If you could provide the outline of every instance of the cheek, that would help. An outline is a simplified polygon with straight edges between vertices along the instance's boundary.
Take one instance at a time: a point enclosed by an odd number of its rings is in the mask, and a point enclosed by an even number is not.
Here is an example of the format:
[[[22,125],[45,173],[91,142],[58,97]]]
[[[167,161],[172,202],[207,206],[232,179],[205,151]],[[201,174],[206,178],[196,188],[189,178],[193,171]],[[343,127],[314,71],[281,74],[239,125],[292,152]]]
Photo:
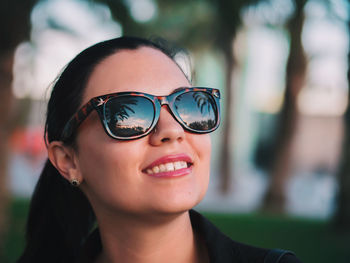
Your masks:
[[[77,140],[79,157],[79,163],[84,180],[92,184],[104,181],[104,186],[108,186],[107,182],[111,180],[121,180],[123,176],[127,171],[132,173],[136,171],[142,156],[144,147],[142,140],[128,141],[118,141],[111,138],[106,134],[96,114],[91,119],[84,122],[78,135]]]
[[[191,138],[191,145],[197,154],[202,166],[208,168],[210,167],[211,149],[211,139],[209,135],[207,134],[203,134],[205,135],[193,135],[193,138]]]
[[[144,148],[139,141],[129,142],[118,142],[104,135],[104,139],[100,141],[100,143],[82,140],[80,146],[79,163],[84,181],[84,190],[92,204],[108,204],[113,206],[117,203],[128,205],[128,202],[131,201],[129,193],[133,193],[135,197],[139,196],[139,189],[137,186],[143,180],[139,173],[140,161],[142,158]]]
[[[209,181],[210,168],[211,148],[211,140],[210,135],[207,134],[203,135],[193,135],[191,139],[190,138],[191,145],[193,149],[196,153],[198,158],[198,164],[196,165],[197,173],[197,180],[199,180],[200,190],[202,197],[203,197],[207,189]]]

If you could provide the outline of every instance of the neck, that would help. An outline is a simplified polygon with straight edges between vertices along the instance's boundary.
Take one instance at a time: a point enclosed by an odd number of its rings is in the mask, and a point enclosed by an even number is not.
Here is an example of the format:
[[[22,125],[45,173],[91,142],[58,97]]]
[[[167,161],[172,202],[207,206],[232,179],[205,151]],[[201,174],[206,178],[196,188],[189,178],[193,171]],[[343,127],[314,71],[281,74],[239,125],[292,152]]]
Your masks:
[[[115,217],[111,220],[99,220],[99,225],[103,249],[101,254],[98,259],[97,263],[115,263],[119,262],[128,263],[156,263],[165,262],[172,263],[178,262],[187,263],[207,262],[207,253],[203,253],[204,247],[198,238],[195,237],[190,220],[188,212],[163,217],[157,220],[145,220],[145,218],[138,219],[126,217]]]

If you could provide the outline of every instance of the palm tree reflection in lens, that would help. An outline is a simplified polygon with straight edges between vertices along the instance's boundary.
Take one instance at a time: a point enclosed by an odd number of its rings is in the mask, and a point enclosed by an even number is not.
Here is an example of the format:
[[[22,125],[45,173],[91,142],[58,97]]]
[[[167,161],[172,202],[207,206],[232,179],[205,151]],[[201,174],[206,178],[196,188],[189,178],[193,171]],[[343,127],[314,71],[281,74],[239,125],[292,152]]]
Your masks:
[[[189,93],[183,94],[177,97],[175,101],[175,107],[181,118],[186,125],[192,129],[199,130],[210,130],[215,126],[216,122],[215,113],[213,108],[215,104],[210,94],[204,92],[189,92]],[[182,107],[179,106],[181,102]]]
[[[108,125],[113,132],[115,134],[119,136],[136,136],[142,134],[146,132],[145,127],[150,127],[153,119],[148,116],[154,116],[153,110],[153,106],[151,102],[143,98],[125,98],[125,96],[122,100],[118,99],[111,100],[111,102],[106,108],[105,112]],[[113,118],[111,121],[111,115],[112,114]]]

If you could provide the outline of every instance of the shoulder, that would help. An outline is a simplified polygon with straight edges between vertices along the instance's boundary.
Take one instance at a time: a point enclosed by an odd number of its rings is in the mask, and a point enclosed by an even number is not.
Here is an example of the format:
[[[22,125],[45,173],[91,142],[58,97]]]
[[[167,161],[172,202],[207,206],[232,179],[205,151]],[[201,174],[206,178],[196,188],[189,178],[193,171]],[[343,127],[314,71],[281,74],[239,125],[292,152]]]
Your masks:
[[[279,263],[303,263],[293,254],[288,254],[284,255],[280,260]]]
[[[191,221],[194,231],[198,233],[205,242],[208,249],[209,256],[210,258],[210,262],[221,263],[239,262],[242,263],[267,263],[268,261],[265,262],[265,258],[272,250],[257,247],[237,242],[233,240],[224,234],[215,226],[208,220],[196,211],[191,210],[190,213]],[[281,256],[279,263],[302,263],[296,257],[293,253],[288,254]],[[271,261],[271,263],[277,262],[275,261]]]
[[[271,249],[267,254],[265,257],[264,262],[265,263],[301,263],[301,261],[297,258],[293,252],[285,250],[277,249]]]

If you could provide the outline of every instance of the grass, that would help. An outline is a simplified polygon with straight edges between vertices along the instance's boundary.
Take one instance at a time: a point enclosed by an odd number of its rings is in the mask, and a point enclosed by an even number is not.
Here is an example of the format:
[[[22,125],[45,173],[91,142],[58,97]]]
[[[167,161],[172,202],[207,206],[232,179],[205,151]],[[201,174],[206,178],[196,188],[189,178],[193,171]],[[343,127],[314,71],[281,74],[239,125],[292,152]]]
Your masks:
[[[202,213],[225,233],[233,239],[240,242],[267,248],[280,248],[293,250],[304,263],[327,263],[331,262],[346,263],[350,262],[350,235],[343,233],[336,233],[328,221],[320,220],[312,220],[279,216],[272,216],[256,214],[230,214]],[[5,243],[3,258],[0,258],[0,262],[5,263],[10,263],[15,262],[22,250],[24,245],[24,232],[26,216],[28,212],[28,200],[15,199],[10,209],[10,222]]]
[[[25,199],[15,199],[9,209],[9,225],[7,231],[7,235],[5,236],[5,240],[3,252],[3,258],[0,258],[0,262],[5,263],[11,263],[16,261],[21,253],[23,249],[24,245],[24,241],[26,218],[28,213],[29,205],[29,200]]]
[[[324,220],[315,220],[278,216],[274,216],[251,214],[248,215],[203,213],[205,216],[216,224],[220,229],[234,240],[265,248],[280,248],[294,251],[301,260],[305,263],[327,263],[331,262],[344,263],[350,262],[350,251],[349,247],[350,241],[350,235],[345,233],[337,233],[330,223]]]

